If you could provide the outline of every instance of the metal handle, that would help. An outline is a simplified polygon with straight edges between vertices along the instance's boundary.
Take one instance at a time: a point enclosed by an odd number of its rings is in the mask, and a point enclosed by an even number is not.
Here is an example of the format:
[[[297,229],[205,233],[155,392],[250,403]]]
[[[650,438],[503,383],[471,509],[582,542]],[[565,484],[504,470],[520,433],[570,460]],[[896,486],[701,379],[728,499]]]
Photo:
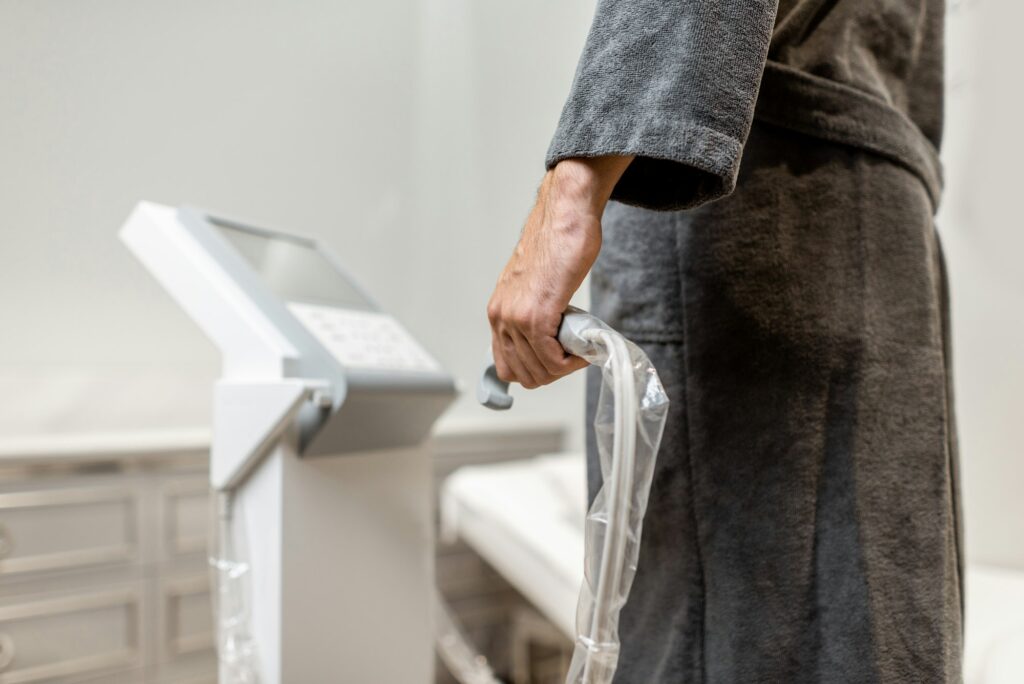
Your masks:
[[[0,633],[0,672],[5,670],[10,666],[14,659],[15,653],[15,648],[13,640],[7,633]]]
[[[513,399],[509,393],[509,383],[503,381],[498,378],[492,355],[489,350],[485,367],[478,382],[477,397],[479,403],[488,408],[495,410],[507,410],[513,405]]]

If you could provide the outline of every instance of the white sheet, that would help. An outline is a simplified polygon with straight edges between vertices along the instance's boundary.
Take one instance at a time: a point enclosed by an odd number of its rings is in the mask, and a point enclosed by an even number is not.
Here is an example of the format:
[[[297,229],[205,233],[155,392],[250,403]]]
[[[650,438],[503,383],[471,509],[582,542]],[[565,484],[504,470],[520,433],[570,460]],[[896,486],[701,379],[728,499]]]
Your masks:
[[[441,497],[442,535],[449,539],[462,538],[471,546],[569,637],[574,636],[576,602],[583,575],[583,526],[586,507],[585,464],[582,454],[556,454],[492,465],[463,467],[449,476],[443,485]]]

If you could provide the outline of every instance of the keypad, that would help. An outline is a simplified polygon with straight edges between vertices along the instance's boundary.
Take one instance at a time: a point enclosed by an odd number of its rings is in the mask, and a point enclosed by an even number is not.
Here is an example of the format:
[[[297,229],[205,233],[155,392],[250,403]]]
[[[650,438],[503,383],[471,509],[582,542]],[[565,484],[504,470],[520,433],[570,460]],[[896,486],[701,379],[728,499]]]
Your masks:
[[[385,313],[354,310],[289,301],[288,308],[324,347],[345,367],[361,369],[408,371],[440,371],[440,365],[416,341],[398,321]]]

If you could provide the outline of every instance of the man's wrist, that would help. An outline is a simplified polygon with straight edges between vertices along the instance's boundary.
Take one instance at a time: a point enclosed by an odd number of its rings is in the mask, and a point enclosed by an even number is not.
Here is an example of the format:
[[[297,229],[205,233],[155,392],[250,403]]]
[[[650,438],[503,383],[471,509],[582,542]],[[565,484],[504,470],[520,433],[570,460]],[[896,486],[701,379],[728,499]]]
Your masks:
[[[591,158],[571,158],[560,161],[549,173],[551,185],[551,196],[554,201],[571,203],[575,211],[589,212],[594,217],[600,218],[615,186],[634,158],[630,156],[608,155]]]

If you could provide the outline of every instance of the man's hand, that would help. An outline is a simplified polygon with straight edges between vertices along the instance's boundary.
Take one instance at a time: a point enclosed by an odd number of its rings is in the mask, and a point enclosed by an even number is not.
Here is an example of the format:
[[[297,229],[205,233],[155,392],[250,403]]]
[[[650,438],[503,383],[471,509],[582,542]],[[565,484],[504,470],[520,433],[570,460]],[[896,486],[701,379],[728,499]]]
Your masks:
[[[486,309],[492,329],[492,349],[498,377],[504,381],[517,382],[529,389],[544,385],[587,365],[581,358],[565,354],[556,337],[562,314],[597,258],[601,245],[601,216],[613,188],[633,158],[618,156],[606,156],[589,159],[570,159],[559,162],[543,179],[535,204],[528,217],[519,242],[500,277]]]

